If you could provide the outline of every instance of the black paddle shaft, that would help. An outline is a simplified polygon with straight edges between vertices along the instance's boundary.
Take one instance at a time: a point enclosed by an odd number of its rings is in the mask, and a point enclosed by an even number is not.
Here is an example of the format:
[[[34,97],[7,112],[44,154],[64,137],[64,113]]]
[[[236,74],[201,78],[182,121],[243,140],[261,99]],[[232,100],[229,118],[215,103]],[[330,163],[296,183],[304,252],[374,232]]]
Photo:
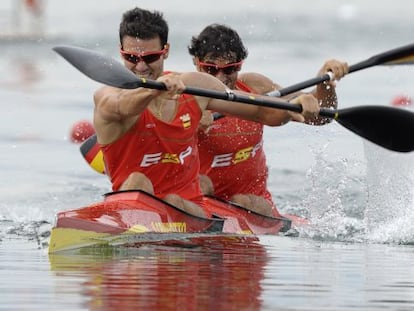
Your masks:
[[[354,72],[367,68],[372,67],[378,65],[394,65],[412,63],[412,60],[406,62],[406,58],[410,57],[410,60],[414,55],[414,44],[410,44],[408,45],[402,46],[373,56],[365,60],[350,66],[348,74]],[[279,97],[287,95],[330,80],[331,78],[329,74],[325,74],[290,86],[270,93],[271,96]]]

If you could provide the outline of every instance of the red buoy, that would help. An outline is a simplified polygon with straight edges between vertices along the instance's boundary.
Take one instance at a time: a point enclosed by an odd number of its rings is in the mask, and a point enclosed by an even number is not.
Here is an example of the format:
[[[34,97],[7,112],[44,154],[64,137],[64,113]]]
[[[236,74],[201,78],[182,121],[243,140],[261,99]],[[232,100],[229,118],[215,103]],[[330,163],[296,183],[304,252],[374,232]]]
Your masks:
[[[70,131],[70,138],[73,143],[80,143],[84,141],[94,134],[95,132],[94,128],[91,122],[87,120],[82,120],[77,122],[72,126],[72,127]]]
[[[407,95],[398,95],[392,99],[392,105],[397,106],[407,106],[411,105],[412,101],[410,97]]]

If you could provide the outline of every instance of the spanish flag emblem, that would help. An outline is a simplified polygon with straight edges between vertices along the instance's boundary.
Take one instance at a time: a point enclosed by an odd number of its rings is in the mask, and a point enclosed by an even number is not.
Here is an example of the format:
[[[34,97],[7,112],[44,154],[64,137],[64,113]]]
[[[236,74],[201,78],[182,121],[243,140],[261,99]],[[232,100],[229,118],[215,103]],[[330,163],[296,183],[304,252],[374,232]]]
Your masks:
[[[186,128],[184,129],[191,127],[191,118],[189,114],[190,113],[186,113],[186,114],[180,116],[181,122],[182,120],[183,128]]]

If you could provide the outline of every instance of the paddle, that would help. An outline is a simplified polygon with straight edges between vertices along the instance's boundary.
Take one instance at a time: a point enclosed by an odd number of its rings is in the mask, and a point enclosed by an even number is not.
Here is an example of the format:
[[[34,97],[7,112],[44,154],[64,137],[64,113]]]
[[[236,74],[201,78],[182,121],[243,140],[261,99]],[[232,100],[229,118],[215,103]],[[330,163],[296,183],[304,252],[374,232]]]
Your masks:
[[[356,107],[336,110],[323,108],[319,111],[320,116],[334,119],[340,124],[351,131],[364,138],[387,149],[402,152],[408,152],[414,150],[414,141],[402,138],[407,134],[414,131],[414,113],[386,106],[360,106]],[[102,55],[93,51],[82,48],[70,46],[54,47],[55,51],[85,75],[94,80],[114,87],[130,89],[142,87],[165,90],[165,85],[160,82],[138,77],[120,63],[111,58]],[[252,95],[247,96],[233,93],[190,87],[186,87],[184,93],[188,94],[244,103],[298,112],[302,111],[302,105],[289,103],[281,100],[258,98]]]
[[[397,48],[380,53],[360,62],[350,66],[348,74],[354,72],[364,69],[379,65],[401,65],[414,64],[414,44],[411,44],[403,46]],[[313,78],[290,86],[285,88],[268,93],[269,96],[281,97],[295,92],[321,83],[332,79],[332,74],[325,74],[325,75]]]

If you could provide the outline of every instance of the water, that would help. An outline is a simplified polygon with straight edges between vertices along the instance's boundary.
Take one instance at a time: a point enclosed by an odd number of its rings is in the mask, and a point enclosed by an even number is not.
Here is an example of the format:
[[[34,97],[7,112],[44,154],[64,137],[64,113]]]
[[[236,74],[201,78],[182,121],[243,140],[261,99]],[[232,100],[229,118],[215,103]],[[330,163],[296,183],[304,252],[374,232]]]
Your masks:
[[[81,157],[78,146],[68,142],[69,129],[75,121],[92,118],[92,94],[99,84],[85,77],[51,51],[52,46],[63,44],[81,45],[117,57],[117,29],[122,12],[136,5],[163,11],[170,24],[172,50],[165,69],[194,70],[186,49],[191,37],[209,23],[216,22],[229,24],[238,30],[249,50],[249,57],[243,70],[261,72],[285,86],[313,77],[325,59],[335,57],[353,64],[378,53],[413,42],[410,30],[414,27],[409,3],[362,1],[312,1],[312,5],[299,1],[224,1],[219,7],[215,2],[158,1],[151,4],[141,1],[48,1],[46,22],[48,37],[38,41],[0,41],[0,99],[0,164],[2,175],[0,189],[0,310],[43,310],[48,307],[64,310],[97,310],[128,309],[201,310],[411,310],[414,306],[413,262],[414,256],[413,155],[390,152],[366,142],[336,123],[321,127],[291,124],[278,128],[266,128],[265,143],[270,171],[270,188],[283,212],[295,212],[310,218],[312,225],[299,231],[299,237],[261,237],[260,243],[221,245],[209,245],[197,249],[150,248],[48,257],[47,234],[57,211],[80,207],[101,199],[101,195],[110,189],[107,179],[91,170]],[[363,105],[388,105],[397,94],[411,94],[414,71],[411,66],[395,67],[378,66],[351,74],[340,82],[337,89],[341,108]],[[11,1],[1,1],[0,6],[0,26],[9,31]]]

